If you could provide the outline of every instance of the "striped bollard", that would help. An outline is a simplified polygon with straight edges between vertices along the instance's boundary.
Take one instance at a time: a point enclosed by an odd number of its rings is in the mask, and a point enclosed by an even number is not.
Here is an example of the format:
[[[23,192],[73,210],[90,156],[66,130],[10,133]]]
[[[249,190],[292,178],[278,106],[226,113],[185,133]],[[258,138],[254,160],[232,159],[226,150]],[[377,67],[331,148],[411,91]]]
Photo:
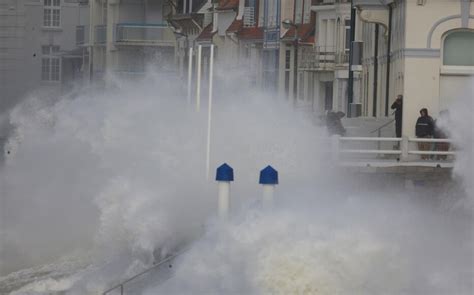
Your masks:
[[[260,183],[263,188],[262,204],[265,211],[273,207],[274,199],[274,193],[275,187],[278,183],[278,173],[272,166],[268,166],[260,171],[259,185]]]
[[[234,176],[233,169],[228,164],[224,163],[216,169],[216,180],[218,183],[218,214],[221,219],[227,219],[229,215],[230,203],[230,183],[234,180]]]

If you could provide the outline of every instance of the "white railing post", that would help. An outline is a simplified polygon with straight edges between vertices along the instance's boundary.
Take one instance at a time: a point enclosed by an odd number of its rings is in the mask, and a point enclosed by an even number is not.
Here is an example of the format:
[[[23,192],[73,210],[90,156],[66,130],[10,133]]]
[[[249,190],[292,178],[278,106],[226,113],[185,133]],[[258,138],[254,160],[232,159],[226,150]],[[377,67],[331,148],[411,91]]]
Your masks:
[[[216,169],[216,180],[218,183],[218,216],[223,220],[228,219],[230,208],[230,184],[234,179],[234,175],[233,170],[228,164],[224,163]]]
[[[213,72],[214,50],[214,45],[211,45],[210,49],[209,72],[209,79],[208,102],[208,121],[207,136],[206,159],[206,175],[207,179],[209,179],[210,169],[210,156],[211,134],[211,126],[212,110],[213,88]]]
[[[402,136],[402,140],[400,145],[401,153],[401,159],[402,161],[406,161],[408,160],[409,150],[409,138],[406,136]]]
[[[278,172],[272,166],[268,166],[260,171],[259,184],[261,184],[263,189],[262,202],[262,206],[264,210],[269,210],[273,208],[274,200],[274,193],[275,187],[278,183]]]
[[[202,45],[198,45],[197,67],[197,71],[196,92],[196,111],[199,112],[200,110],[200,104],[201,84],[201,67],[202,49]]]
[[[191,96],[192,78],[192,68],[193,56],[192,58],[193,53],[193,49],[192,45],[189,49],[188,66],[188,79],[187,84],[188,82],[187,89],[187,102],[189,106],[191,103]]]
[[[338,135],[333,135],[331,138],[331,142],[332,158],[333,162],[337,164],[339,161],[340,154],[339,156],[340,150],[340,136]]]

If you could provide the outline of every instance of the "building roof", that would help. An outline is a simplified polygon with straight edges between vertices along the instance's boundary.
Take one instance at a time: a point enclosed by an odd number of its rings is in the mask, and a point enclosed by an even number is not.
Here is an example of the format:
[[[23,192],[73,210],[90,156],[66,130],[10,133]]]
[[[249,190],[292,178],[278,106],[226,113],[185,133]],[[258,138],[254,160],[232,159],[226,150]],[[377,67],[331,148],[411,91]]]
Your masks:
[[[213,35],[217,32],[212,32],[213,27],[213,23],[210,23],[209,25],[205,27],[196,39],[197,42],[207,42],[212,41]]]
[[[314,36],[314,25],[312,24],[300,24],[298,30],[298,38],[302,41],[309,38],[311,36],[315,37]],[[283,36],[281,39],[285,41],[290,41],[294,40],[295,36],[295,27],[291,27]]]
[[[312,34],[310,34],[305,37],[301,38],[300,43],[307,44],[309,44],[314,45],[315,43],[315,36],[313,32]]]
[[[231,24],[226,31],[226,33],[236,33],[241,30],[241,29],[243,25],[243,20],[237,20],[235,19]]]
[[[237,37],[242,40],[253,41],[263,41],[263,37],[264,33],[263,28],[259,27],[242,27],[237,33]]]
[[[218,7],[217,6],[216,10],[231,10],[238,9],[239,4],[239,0],[219,0]]]
[[[195,29],[201,30],[200,24],[202,24],[203,19],[203,15],[197,14],[179,14],[181,15],[176,15],[172,16],[170,20],[167,21],[174,27],[177,28],[181,28],[186,35],[191,35],[193,30],[197,30]]]

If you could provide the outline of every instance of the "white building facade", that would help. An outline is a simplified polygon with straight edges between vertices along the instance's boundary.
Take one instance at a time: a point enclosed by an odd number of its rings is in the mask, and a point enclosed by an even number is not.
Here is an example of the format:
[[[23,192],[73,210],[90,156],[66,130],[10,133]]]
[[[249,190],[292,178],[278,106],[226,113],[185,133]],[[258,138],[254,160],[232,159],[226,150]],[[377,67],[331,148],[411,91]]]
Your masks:
[[[364,113],[369,116],[390,116],[390,105],[398,94],[404,95],[403,114],[403,135],[414,136],[414,128],[420,109],[426,107],[434,118],[441,111],[447,109],[456,100],[467,95],[473,96],[471,85],[474,73],[474,3],[470,0],[387,0],[383,1],[355,0],[354,2],[359,11],[359,16],[364,22],[362,36],[364,43],[364,66],[361,93]],[[374,55],[376,46],[379,51]],[[376,35],[376,26],[380,27]],[[375,64],[378,69],[374,71]]]
[[[84,58],[82,51],[71,54],[76,48],[76,25],[88,22],[89,11],[87,5],[87,1],[81,0],[2,0],[0,8],[1,18],[0,23],[2,36],[0,47],[0,67],[2,87],[2,109],[14,105],[18,100],[29,92],[34,90],[36,94],[40,96],[45,95],[58,94],[71,88],[70,83],[82,76],[83,66],[82,62]]]

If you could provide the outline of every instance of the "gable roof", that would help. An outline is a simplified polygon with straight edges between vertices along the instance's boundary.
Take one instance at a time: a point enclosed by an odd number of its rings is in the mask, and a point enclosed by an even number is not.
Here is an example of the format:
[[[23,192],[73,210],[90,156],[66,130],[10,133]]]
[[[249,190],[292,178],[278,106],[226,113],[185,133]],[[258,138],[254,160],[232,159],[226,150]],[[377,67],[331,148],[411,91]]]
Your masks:
[[[239,39],[249,41],[251,40],[256,41],[263,41],[263,38],[264,32],[262,27],[242,27],[236,34]]]
[[[211,23],[207,26],[206,26],[198,36],[196,39],[197,42],[211,42],[214,35],[216,32],[212,32],[213,27],[213,23]]]
[[[226,31],[226,33],[236,33],[241,30],[241,29],[243,26],[243,20],[237,20],[235,19],[231,24]]]
[[[239,4],[239,0],[219,0],[218,7],[217,6],[216,10],[229,10],[238,9]]]
[[[314,36],[314,24],[300,24],[298,30],[298,39],[303,40],[308,37],[312,35]],[[293,41],[295,37],[295,27],[291,27],[283,36],[281,39],[284,41]]]

